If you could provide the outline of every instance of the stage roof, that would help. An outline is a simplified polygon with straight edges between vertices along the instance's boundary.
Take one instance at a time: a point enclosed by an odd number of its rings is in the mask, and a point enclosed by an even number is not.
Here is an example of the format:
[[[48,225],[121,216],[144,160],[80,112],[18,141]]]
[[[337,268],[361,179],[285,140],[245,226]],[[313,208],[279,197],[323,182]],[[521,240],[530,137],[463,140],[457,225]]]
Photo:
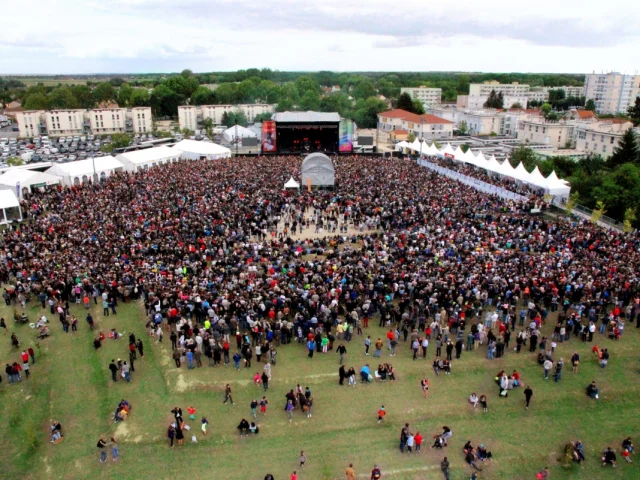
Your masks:
[[[340,117],[338,113],[315,112],[311,111],[305,112],[293,112],[285,111],[287,112],[275,113],[273,118],[276,122],[289,123],[304,123],[327,122],[340,122]]]

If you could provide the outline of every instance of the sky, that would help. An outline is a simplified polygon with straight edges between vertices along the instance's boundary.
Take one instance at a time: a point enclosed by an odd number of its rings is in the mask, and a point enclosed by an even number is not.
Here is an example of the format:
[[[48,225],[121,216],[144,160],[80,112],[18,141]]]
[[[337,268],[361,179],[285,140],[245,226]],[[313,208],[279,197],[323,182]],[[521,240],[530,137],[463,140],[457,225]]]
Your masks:
[[[286,71],[448,71],[585,73],[608,71],[640,73],[640,12],[636,0],[540,0],[522,3],[514,0],[455,0],[404,0],[400,2],[376,0],[113,0],[98,2],[94,0],[21,0],[4,2],[0,38],[0,74],[55,74],[176,72],[188,68],[196,72],[227,71],[250,68],[268,68]]]

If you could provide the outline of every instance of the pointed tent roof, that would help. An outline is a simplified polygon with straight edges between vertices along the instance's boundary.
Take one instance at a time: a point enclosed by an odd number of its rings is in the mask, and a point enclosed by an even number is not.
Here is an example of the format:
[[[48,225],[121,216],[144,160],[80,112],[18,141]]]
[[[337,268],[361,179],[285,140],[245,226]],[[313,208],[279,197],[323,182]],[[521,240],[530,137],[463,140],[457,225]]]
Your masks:
[[[412,151],[419,152],[420,152],[420,143],[418,139],[415,139],[410,145],[409,147]]]
[[[501,165],[499,163],[496,158],[492,155],[487,163],[486,167],[483,167],[489,170],[497,173],[501,173],[500,170]]]
[[[463,161],[466,163],[473,164],[475,165],[476,159],[475,155],[472,153],[471,149],[468,149],[466,153],[465,152]]]
[[[453,155],[455,156],[455,152],[454,150],[448,142],[447,145],[441,151],[442,154]]]
[[[546,188],[551,195],[569,196],[571,191],[571,187],[563,182],[565,181],[559,179],[555,176],[549,175],[546,180]]]
[[[482,167],[487,164],[487,160],[485,156],[484,156],[482,152],[479,152],[475,159],[475,165]]]
[[[514,173],[515,175],[515,170],[511,164],[510,165],[509,159],[505,159],[501,164],[499,173],[506,176],[510,178],[515,178]]]
[[[454,157],[456,160],[463,161],[464,159],[465,154],[462,150],[460,146],[458,145],[454,151]]]
[[[536,166],[530,175],[530,179],[529,183],[539,187],[544,188],[547,186],[545,177],[542,175],[538,167],[539,166]]]
[[[296,181],[295,181],[293,177],[289,177],[291,178],[284,184],[284,188],[287,189],[291,188],[292,189],[298,189],[300,188],[300,184]]]
[[[435,155],[439,154],[439,150],[438,149],[435,145],[435,143],[432,143],[432,144],[428,146],[426,150],[426,154],[431,155]]]
[[[398,142],[395,146],[395,150],[398,151],[410,147],[410,145],[409,143],[405,141],[400,141],[402,142]]]
[[[529,183],[530,179],[530,173],[527,171],[522,162],[520,162],[514,171],[514,178],[521,181]]]

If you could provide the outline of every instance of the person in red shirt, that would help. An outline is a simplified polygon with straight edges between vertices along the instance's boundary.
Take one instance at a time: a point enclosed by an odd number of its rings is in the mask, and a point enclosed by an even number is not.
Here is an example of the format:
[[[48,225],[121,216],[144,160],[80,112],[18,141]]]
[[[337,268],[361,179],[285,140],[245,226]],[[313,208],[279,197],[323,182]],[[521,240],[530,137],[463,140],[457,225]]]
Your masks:
[[[386,335],[388,342],[388,348],[390,351],[391,347],[391,343],[393,339],[394,341],[395,335],[392,329],[390,329]]]
[[[295,471],[294,470],[290,477],[290,480],[297,480],[297,472]]]
[[[421,445],[423,441],[423,437],[421,436],[420,432],[416,432],[414,439],[416,448],[416,452],[420,452],[421,450]]]
[[[21,354],[22,361],[23,363],[27,363],[29,359],[29,356],[27,352],[26,351],[22,351]]]
[[[384,406],[380,406],[382,407],[378,410],[378,422],[379,424],[384,421],[384,418],[386,414],[386,411]]]

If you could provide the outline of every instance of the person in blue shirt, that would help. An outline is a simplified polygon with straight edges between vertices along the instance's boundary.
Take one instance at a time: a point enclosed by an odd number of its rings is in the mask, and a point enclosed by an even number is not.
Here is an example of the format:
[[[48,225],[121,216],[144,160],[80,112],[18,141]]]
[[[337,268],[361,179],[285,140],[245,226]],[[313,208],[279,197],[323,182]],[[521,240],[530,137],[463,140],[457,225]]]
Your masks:
[[[370,369],[368,364],[365,364],[360,371],[361,379],[361,383],[369,383]]]
[[[238,372],[240,369],[240,362],[242,358],[239,352],[237,352],[233,355],[234,367]]]
[[[309,340],[307,343],[307,347],[309,352],[308,354],[308,358],[311,359],[313,356],[316,346],[316,342],[313,340]]]
[[[195,367],[194,362],[194,355],[192,351],[191,350],[187,350],[186,355],[188,367],[188,369],[192,369]]]

